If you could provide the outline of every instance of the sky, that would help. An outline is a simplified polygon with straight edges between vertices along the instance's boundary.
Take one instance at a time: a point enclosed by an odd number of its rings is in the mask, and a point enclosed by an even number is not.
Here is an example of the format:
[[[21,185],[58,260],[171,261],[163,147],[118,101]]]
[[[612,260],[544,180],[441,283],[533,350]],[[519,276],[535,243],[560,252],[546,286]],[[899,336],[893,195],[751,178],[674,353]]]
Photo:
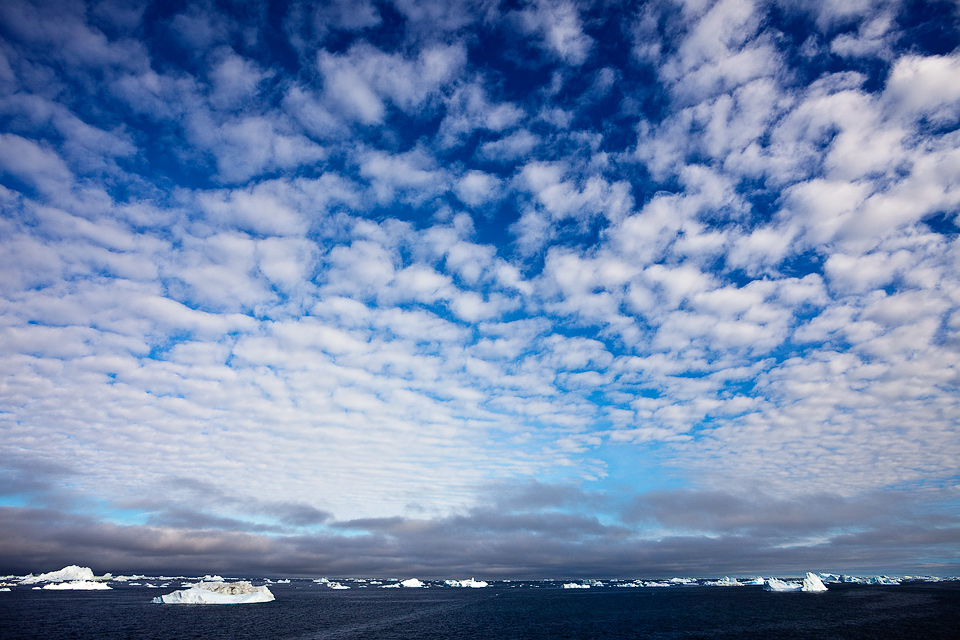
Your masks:
[[[811,571],[960,575],[960,4],[887,0],[667,0],[652,2],[533,0],[130,1],[6,0],[0,14],[0,573],[42,572],[77,563],[103,573],[519,578],[791,575]]]

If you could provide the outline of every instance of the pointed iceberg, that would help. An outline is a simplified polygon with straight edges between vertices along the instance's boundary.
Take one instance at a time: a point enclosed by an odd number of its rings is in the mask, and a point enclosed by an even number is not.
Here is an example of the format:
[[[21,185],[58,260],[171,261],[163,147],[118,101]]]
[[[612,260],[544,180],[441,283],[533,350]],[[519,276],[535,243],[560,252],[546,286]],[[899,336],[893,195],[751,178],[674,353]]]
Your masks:
[[[823,592],[827,591],[827,588],[822,581],[819,576],[811,572],[807,572],[802,584],[802,591],[807,592]]]

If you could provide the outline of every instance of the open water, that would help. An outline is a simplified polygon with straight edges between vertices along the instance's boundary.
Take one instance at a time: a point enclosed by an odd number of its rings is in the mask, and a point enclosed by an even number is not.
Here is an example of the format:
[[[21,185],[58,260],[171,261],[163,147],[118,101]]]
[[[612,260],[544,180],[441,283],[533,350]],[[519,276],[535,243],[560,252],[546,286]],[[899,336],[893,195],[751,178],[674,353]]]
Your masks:
[[[960,637],[960,583],[917,583],[898,586],[832,585],[827,593],[768,593],[757,587],[596,588],[588,590],[564,590],[556,587],[494,586],[481,589],[357,589],[334,591],[306,581],[269,586],[277,601],[263,604],[226,606],[152,604],[151,598],[173,590],[121,585],[110,591],[36,591],[20,588],[0,594],[0,638],[27,639],[113,638],[234,640],[407,639],[425,640],[452,638],[554,640],[739,638],[788,639],[951,639]]]

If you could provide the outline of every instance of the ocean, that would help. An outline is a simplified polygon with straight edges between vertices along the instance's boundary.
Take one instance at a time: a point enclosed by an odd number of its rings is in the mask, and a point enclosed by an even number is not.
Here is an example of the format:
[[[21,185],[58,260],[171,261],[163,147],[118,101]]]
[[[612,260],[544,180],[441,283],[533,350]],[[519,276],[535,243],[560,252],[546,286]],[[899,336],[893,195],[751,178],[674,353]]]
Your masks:
[[[948,639],[960,637],[960,582],[912,583],[895,586],[832,584],[826,593],[769,593],[756,586],[735,587],[603,588],[565,590],[553,585],[498,583],[483,589],[432,588],[422,589],[355,588],[338,592],[306,580],[271,585],[275,602],[246,605],[164,605],[151,603],[152,597],[175,590],[120,585],[109,591],[37,591],[19,587],[0,593],[0,637],[20,640],[110,638],[234,640],[317,639],[425,640],[447,638],[554,640],[741,638],[786,639]]]

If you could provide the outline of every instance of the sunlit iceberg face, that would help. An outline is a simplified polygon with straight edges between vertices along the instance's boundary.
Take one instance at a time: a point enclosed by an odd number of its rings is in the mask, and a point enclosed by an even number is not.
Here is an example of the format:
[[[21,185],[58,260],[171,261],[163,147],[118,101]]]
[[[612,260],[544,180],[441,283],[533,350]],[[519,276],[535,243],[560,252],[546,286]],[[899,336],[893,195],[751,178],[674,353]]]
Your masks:
[[[186,589],[173,592],[153,599],[153,603],[164,604],[246,604],[263,603],[273,601],[275,597],[266,586],[255,587],[248,582],[236,582],[232,583],[216,582],[201,582]]]

